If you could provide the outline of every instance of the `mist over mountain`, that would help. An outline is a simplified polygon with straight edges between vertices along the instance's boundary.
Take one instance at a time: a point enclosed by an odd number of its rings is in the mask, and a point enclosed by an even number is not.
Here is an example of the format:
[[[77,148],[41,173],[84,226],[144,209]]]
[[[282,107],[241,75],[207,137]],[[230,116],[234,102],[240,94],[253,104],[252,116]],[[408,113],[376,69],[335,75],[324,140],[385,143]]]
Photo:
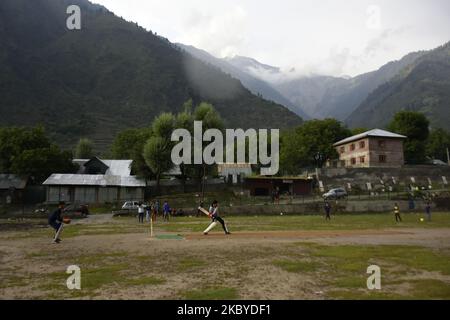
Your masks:
[[[194,47],[178,43],[176,44],[178,46],[196,58],[218,68],[223,72],[228,74],[234,78],[240,80],[242,84],[254,94],[259,95],[266,100],[273,101],[286,107],[300,116],[304,119],[309,118],[307,114],[300,108],[282,95],[270,84],[256,76],[251,74],[251,69],[247,69],[246,61],[258,69],[258,62],[254,59],[242,57],[227,58],[223,59],[217,58],[205,51]],[[265,65],[260,65],[269,72],[279,72],[278,68]]]
[[[332,117],[341,120],[345,120],[362,102],[367,96],[379,86],[385,83],[394,77],[405,67],[415,61],[418,57],[422,56],[425,52],[418,52],[409,54],[397,61],[390,62],[375,71],[370,72],[354,77],[337,77],[322,75],[297,76],[295,72],[295,68],[285,73],[276,67],[272,67],[250,58],[240,57],[227,60],[232,61],[234,65],[252,76],[264,81],[269,84],[293,104],[302,112],[313,118],[319,118],[319,119]]]
[[[380,86],[367,97],[354,112],[350,115],[346,121],[351,127],[358,127],[362,126],[369,127],[386,125],[395,113],[401,110],[408,110],[422,112],[430,119],[431,126],[435,128],[438,127],[450,129],[450,42],[431,51],[424,52],[413,62],[402,69],[393,79]]]
[[[0,125],[28,125],[43,124],[54,138],[61,144],[71,145],[81,137],[88,137],[94,140],[98,148],[106,148],[116,133],[126,128],[148,126],[153,118],[161,112],[179,112],[184,102],[192,98],[195,104],[205,100],[215,106],[229,127],[284,128],[300,124],[302,119],[281,105],[254,95],[237,80],[217,68],[195,58],[167,40],[113,14],[103,7],[84,0],[2,0],[0,6]],[[69,31],[66,27],[66,10],[69,5],[80,5],[82,17],[82,30]]]

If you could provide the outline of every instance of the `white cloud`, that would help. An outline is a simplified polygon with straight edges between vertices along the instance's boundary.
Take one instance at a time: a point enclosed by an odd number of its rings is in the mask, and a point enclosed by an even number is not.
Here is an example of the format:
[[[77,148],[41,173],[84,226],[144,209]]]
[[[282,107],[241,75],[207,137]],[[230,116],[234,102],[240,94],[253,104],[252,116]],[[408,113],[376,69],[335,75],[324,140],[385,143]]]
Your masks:
[[[294,66],[296,74],[307,74],[314,73],[334,75],[355,75],[376,69],[387,62],[399,58],[412,51],[431,49],[450,40],[450,0],[344,0],[340,1],[332,0],[212,0],[93,0],[104,5],[118,15],[133,21],[166,37],[173,42],[180,42],[198,47],[220,57],[238,54],[251,57],[270,65],[278,66],[285,70],[291,70]]]
[[[224,57],[237,54],[240,48],[245,42],[245,36],[247,16],[246,12],[242,7],[235,5],[224,12],[212,11],[204,12],[194,9],[188,13],[182,24],[180,35],[174,41],[194,46],[207,50],[214,55]]]

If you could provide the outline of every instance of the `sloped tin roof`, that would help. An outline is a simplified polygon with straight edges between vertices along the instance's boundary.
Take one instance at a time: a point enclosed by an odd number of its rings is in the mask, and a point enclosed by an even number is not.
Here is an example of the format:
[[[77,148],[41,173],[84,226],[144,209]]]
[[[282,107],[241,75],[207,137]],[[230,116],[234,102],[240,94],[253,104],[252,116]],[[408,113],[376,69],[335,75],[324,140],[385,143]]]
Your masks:
[[[130,176],[131,172],[131,167],[133,160],[116,160],[102,159],[94,157],[95,158],[89,159],[75,159],[72,161],[80,166],[79,174],[80,172],[81,174],[84,170],[83,166],[90,161],[94,159],[97,159],[103,163],[108,167],[107,171],[104,173],[107,175],[116,176],[114,175],[121,176]]]
[[[342,140],[335,143],[334,146],[336,146],[355,141],[368,137],[377,137],[392,138],[401,139],[405,139],[408,137],[381,129],[374,129],[355,135]]]
[[[72,174],[52,174],[42,185],[52,185],[93,186],[104,186],[137,187],[146,187],[146,182],[134,176],[103,175]]]

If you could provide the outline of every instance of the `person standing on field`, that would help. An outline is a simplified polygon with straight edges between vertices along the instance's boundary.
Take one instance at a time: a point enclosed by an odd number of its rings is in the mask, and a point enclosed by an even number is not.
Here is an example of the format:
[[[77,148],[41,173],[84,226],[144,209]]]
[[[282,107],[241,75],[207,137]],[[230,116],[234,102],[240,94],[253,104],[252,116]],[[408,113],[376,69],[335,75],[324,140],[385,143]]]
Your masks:
[[[155,219],[156,221],[156,217],[159,213],[159,210],[160,204],[158,199],[157,198],[154,204],[154,211]]]
[[[138,207],[138,219],[139,223],[144,223],[144,213],[145,209],[143,203],[141,202],[139,202]]]
[[[153,222],[156,222],[157,217],[156,202],[152,202],[151,205],[151,218]]]
[[[431,203],[429,200],[426,202],[425,211],[427,217],[427,221],[431,222]]]
[[[400,211],[399,207],[397,203],[396,202],[394,206],[394,210],[395,218],[396,222],[402,222],[402,220],[400,215]]]
[[[326,201],[324,207],[325,212],[326,216],[325,215],[326,220],[331,220],[330,211],[331,213],[331,207],[328,201]]]
[[[170,213],[171,210],[169,205],[167,201],[165,201],[163,205],[163,217],[164,221],[169,221],[169,217]]]
[[[149,222],[151,217],[150,214],[151,216],[151,207],[152,205],[150,201],[150,204],[146,205],[145,208],[146,218],[146,222]]]

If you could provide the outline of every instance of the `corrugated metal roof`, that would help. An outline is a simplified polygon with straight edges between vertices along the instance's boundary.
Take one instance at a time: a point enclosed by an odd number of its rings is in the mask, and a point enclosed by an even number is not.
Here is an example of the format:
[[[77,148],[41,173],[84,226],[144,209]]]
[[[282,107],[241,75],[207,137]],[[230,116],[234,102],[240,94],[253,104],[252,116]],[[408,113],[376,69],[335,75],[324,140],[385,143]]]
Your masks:
[[[368,137],[381,137],[390,138],[405,139],[408,137],[401,135],[395,133],[380,129],[374,129],[355,135],[342,140],[335,143],[334,146],[342,145],[343,144],[362,139]]]
[[[109,168],[105,173],[106,175],[129,176],[130,176],[131,172],[131,167],[133,160],[114,160],[108,159],[104,160],[104,159],[97,158],[98,160],[102,162]],[[80,167],[79,174],[83,174],[84,172],[84,168],[83,166],[92,159],[73,159],[73,163],[77,163]]]
[[[8,189],[12,188],[19,189],[23,189],[25,188],[27,183],[27,179],[26,178],[22,178],[16,175],[12,174],[0,174],[0,189]]]
[[[52,174],[42,185],[67,185],[100,186],[110,186],[133,187],[145,187],[146,185],[145,181],[133,176],[104,175],[97,175],[75,174]]]
[[[101,160],[110,168],[106,171],[105,175],[116,175],[124,177],[125,176],[130,176],[131,172],[131,168],[132,160]]]

